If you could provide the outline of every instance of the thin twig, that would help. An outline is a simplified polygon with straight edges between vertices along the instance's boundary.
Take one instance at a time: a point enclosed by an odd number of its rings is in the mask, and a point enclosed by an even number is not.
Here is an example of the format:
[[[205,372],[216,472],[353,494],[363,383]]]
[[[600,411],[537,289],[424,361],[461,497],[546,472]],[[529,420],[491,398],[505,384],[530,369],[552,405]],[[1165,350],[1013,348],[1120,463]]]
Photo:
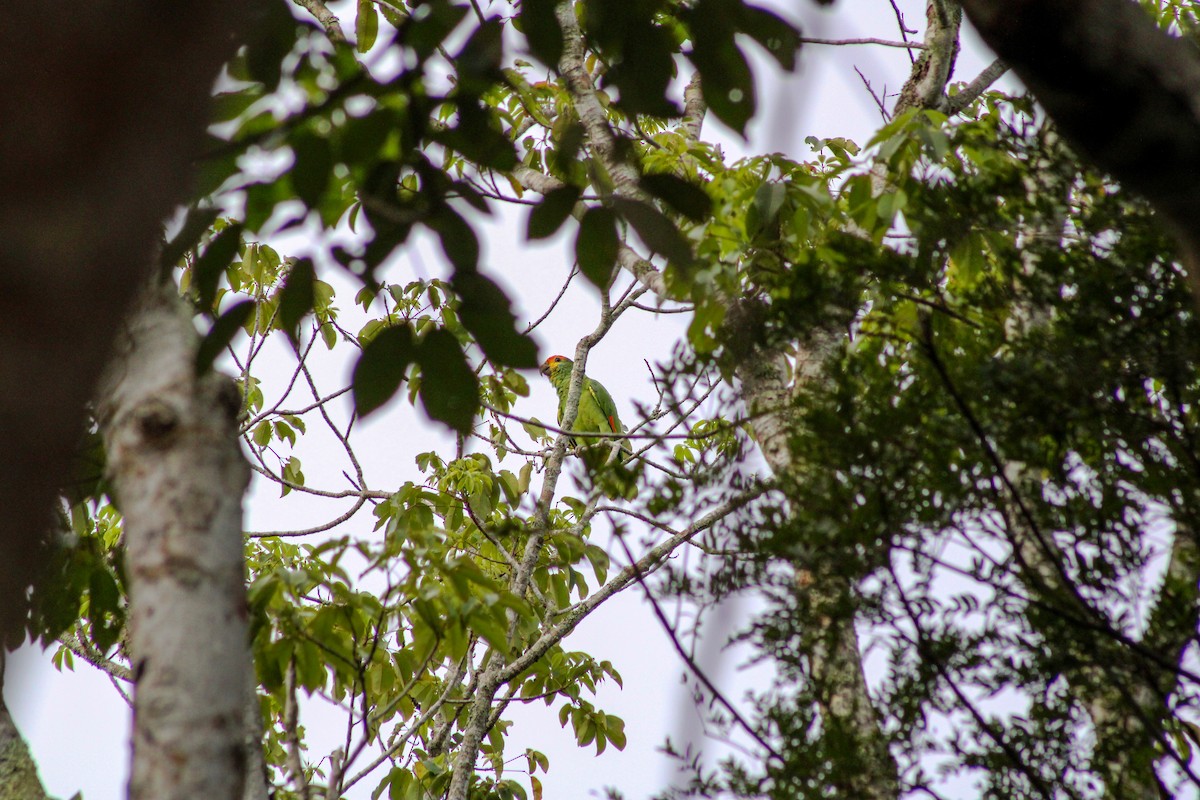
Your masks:
[[[554,310],[565,294],[572,280],[578,273],[578,264],[573,264],[570,272],[567,278],[559,292],[545,312],[536,320],[528,324],[523,333],[527,334],[531,331],[539,326]]]
[[[359,496],[353,506],[347,511],[326,523],[307,529],[280,531],[249,532],[245,534],[248,538],[293,538],[306,536],[331,530],[354,516],[363,506],[367,500],[367,496]]]
[[[889,121],[889,116],[882,97],[877,97],[869,81],[857,66],[853,68],[859,76],[865,87],[875,103],[879,111],[884,122]]]
[[[903,41],[906,43],[910,42],[908,36],[917,32],[915,29],[908,29],[905,23],[904,16],[897,4],[896,0],[889,0],[897,20],[897,24]],[[908,52],[910,63],[915,63],[915,57],[911,49]]]
[[[385,500],[391,496],[390,492],[369,489],[332,491],[317,489],[295,483],[275,474],[262,462],[260,453],[256,451],[255,456],[261,460],[259,464],[250,463],[250,468],[254,471],[281,485],[293,490],[317,496],[336,499],[341,498],[361,498]]]
[[[656,617],[666,633],[673,647],[688,668],[710,693],[731,715],[738,725],[772,757],[780,762],[784,762],[783,756],[756,730],[750,724],[708,677],[682,645],[674,629],[666,617],[653,593],[647,585],[635,559],[623,536],[617,534],[616,538],[629,560],[638,582],[642,587]]]
[[[897,41],[873,38],[831,39],[801,37],[800,42],[808,44],[829,45],[833,46],[856,45],[875,45],[912,50],[925,49],[926,45],[923,43],[907,41]]]

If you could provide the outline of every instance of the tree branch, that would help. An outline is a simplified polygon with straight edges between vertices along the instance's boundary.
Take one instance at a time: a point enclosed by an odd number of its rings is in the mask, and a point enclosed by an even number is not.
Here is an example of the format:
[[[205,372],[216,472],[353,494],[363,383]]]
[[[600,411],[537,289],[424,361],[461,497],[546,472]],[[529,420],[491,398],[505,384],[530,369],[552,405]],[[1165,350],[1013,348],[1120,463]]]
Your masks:
[[[897,41],[873,38],[828,39],[820,38],[801,37],[800,42],[807,44],[812,44],[836,46],[857,45],[876,45],[914,50],[921,50],[929,46],[923,43],[904,41]]]
[[[973,80],[954,95],[944,99],[944,110],[949,115],[955,115],[963,111],[994,83],[1008,71],[1008,67],[1001,59],[996,59]]]
[[[593,611],[624,588],[637,581],[639,575],[650,575],[660,567],[674,550],[740,507],[750,498],[738,498],[722,504],[701,518],[653,548],[636,561],[623,569],[607,583],[592,594],[575,605],[561,612],[562,619],[545,632],[518,657],[505,667],[500,676],[503,681],[513,680],[531,666],[577,627],[579,623]]]
[[[322,0],[293,0],[294,4],[308,11],[321,25],[330,41],[336,44],[347,44],[347,39],[338,19],[328,8]]]
[[[707,110],[707,105],[703,96],[700,73],[696,71],[685,88],[684,97],[684,114],[681,127],[686,137],[691,141],[699,141],[702,127]]]

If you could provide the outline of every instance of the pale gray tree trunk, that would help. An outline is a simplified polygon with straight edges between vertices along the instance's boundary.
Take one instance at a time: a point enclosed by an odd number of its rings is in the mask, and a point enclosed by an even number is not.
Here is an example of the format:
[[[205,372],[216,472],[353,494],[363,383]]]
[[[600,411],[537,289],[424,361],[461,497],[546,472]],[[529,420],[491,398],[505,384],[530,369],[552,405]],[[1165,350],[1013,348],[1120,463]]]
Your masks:
[[[263,747],[264,728],[257,691],[258,687],[257,677],[253,668],[251,651],[247,648],[244,652],[244,656],[246,665],[244,683],[245,688],[243,722],[243,747],[245,755],[245,782],[242,800],[270,800],[267,769]]]
[[[835,728],[848,746],[843,761],[851,768],[839,771],[841,783],[835,787],[843,796],[875,800],[889,800],[900,796],[899,769],[880,727],[880,719],[869,694],[853,615],[845,610],[857,587],[849,576],[828,574],[814,575],[803,558],[793,560],[797,589],[808,617],[803,639],[812,692],[826,727]],[[744,402],[753,419],[754,436],[766,461],[785,486],[792,475],[803,474],[804,465],[796,463],[788,441],[798,424],[794,399],[796,392],[823,380],[823,365],[846,333],[831,328],[802,332],[804,338],[789,356],[784,345],[752,344],[739,356],[736,371]],[[925,45],[901,91],[893,113],[900,114],[914,108],[939,108],[945,104],[945,88],[956,62],[961,11],[953,0],[928,0]],[[727,319],[731,328],[743,327],[728,338],[753,343],[760,337],[752,302],[732,302]],[[874,193],[885,191],[887,182],[884,165],[872,168]]]
[[[250,474],[237,444],[238,395],[231,381],[215,373],[197,377],[194,364],[198,337],[173,285],[161,281],[144,292],[118,339],[118,354],[103,384],[99,417],[107,451],[110,476],[123,517],[130,596],[129,642],[136,686],[130,795],[133,800],[241,800],[245,773],[244,732],[248,660],[241,501]]]
[[[798,557],[791,561],[799,607],[806,609],[802,646],[808,665],[809,692],[814,699],[827,730],[836,730],[845,750],[837,781],[838,796],[875,800],[894,800],[899,794],[899,770],[880,727],[880,719],[869,695],[853,613],[846,613],[855,589],[852,577],[826,573],[815,577],[806,558]],[[781,346],[754,343],[739,354],[735,373],[741,385],[742,398],[753,420],[754,437],[768,465],[785,487],[803,473],[804,465],[796,462],[788,442],[799,424],[794,398],[795,390],[823,379],[823,365],[845,334],[837,330],[813,330],[789,360]],[[737,329],[734,336],[744,342],[754,342],[761,331],[754,321],[753,302],[741,301],[732,305],[726,322]]]

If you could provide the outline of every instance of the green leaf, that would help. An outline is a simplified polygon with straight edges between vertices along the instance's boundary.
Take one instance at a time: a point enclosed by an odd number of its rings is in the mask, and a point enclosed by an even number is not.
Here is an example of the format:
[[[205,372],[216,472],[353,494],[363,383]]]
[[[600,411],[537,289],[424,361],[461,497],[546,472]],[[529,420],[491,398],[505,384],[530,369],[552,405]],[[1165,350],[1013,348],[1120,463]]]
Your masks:
[[[517,476],[509,470],[501,470],[499,474],[500,485],[503,492],[505,501],[511,505],[516,507],[520,500],[521,493]]]
[[[352,379],[352,391],[356,411],[361,417],[365,417],[380,407],[394,395],[404,377],[407,368],[416,355],[412,330],[408,325],[386,328],[367,343],[355,367]]]
[[[196,370],[198,375],[206,374],[210,370],[218,355],[232,340],[239,330],[250,318],[255,308],[255,302],[246,300],[234,305],[217,318],[208,333],[201,342],[197,350],[196,361]]]
[[[263,88],[261,84],[254,84],[237,91],[216,93],[213,97],[211,103],[211,122],[225,122],[235,119],[243,113],[255,102],[263,96]]]
[[[614,197],[613,206],[633,227],[646,245],[676,264],[689,265],[693,260],[692,250],[688,241],[665,215],[649,204],[642,201],[618,197]]]
[[[408,45],[414,52],[418,60],[423,62],[435,53],[437,49],[470,11],[469,6],[454,4],[440,0],[436,2],[427,2],[421,6],[428,11],[420,15],[410,14],[396,34],[398,43]]]
[[[776,221],[787,197],[787,187],[780,183],[764,183],[756,189],[753,202],[747,212],[745,220],[746,233],[752,237],[765,230],[773,230],[778,233]]]
[[[96,569],[91,572],[89,579],[89,591],[92,613],[117,613],[120,609],[120,592],[116,582],[109,572],[103,569]]]
[[[377,38],[379,26],[378,13],[372,0],[358,0],[357,14],[355,24],[356,42],[356,48],[359,53],[365,53],[371,49]]]
[[[449,282],[462,301],[458,311],[461,322],[473,336],[487,358],[496,364],[516,368],[536,368],[539,362],[537,346],[531,338],[516,330],[516,316],[512,313],[510,300],[494,281],[478,273],[468,270],[458,270]]]
[[[522,426],[528,435],[536,442],[538,442],[547,437],[547,431],[535,417],[529,422],[521,422]]]
[[[552,190],[545,195],[541,203],[531,209],[527,226],[527,239],[542,239],[553,235],[570,215],[581,195],[581,190],[574,186],[564,186]]]
[[[194,169],[194,197],[203,198],[216,191],[232,176],[239,173],[238,159],[240,152],[239,148],[229,147],[227,142],[208,136],[205,140],[201,154],[193,161]]]
[[[877,198],[877,214],[885,229],[890,228],[894,222],[897,214],[903,211],[907,205],[907,195],[903,189],[897,189],[893,191],[889,191],[882,194]]]
[[[703,96],[713,114],[743,137],[745,126],[755,112],[755,93],[753,76],[745,58],[734,39],[738,22],[729,3],[724,0],[698,0],[686,16],[692,36],[692,51],[687,55],[700,72]]]
[[[555,123],[554,129],[556,145],[550,152],[547,161],[553,172],[560,174],[570,174],[574,172],[583,172],[583,167],[576,161],[585,139],[585,131],[579,122],[567,116],[560,116]]]
[[[292,199],[295,195],[294,188],[290,180],[281,178],[265,183],[255,183],[245,186],[246,202],[243,224],[246,230],[261,231],[273,214],[279,204]]]
[[[311,209],[318,206],[329,182],[333,166],[332,147],[327,139],[313,132],[301,129],[291,138],[291,146],[295,156],[295,163],[288,174],[293,189],[301,200]]]
[[[270,423],[264,421],[256,426],[251,435],[252,441],[260,447],[264,447],[270,442],[272,435],[272,427]]]
[[[800,31],[785,20],[774,13],[754,6],[738,4],[738,28],[753,38],[777,61],[782,68],[790,72],[795,69],[796,55],[801,45]]]
[[[294,45],[297,37],[298,25],[284,4],[269,3],[255,6],[258,18],[246,40],[245,60],[248,78],[263,83],[271,92],[277,88],[282,76],[282,63]]]
[[[294,262],[281,289],[278,316],[280,326],[294,342],[298,339],[298,326],[302,318],[313,310],[315,298],[314,291],[314,271],[312,261],[306,257]]]
[[[503,30],[499,20],[493,17],[483,21],[470,37],[454,60],[458,73],[458,85],[461,90],[474,94],[480,94],[488,89],[493,84],[504,80],[500,68],[503,61]]]
[[[502,617],[499,621],[487,614],[480,613],[471,615],[468,621],[470,628],[477,633],[497,651],[507,654],[510,649],[507,637],[507,632]]]
[[[604,77],[606,83],[615,85],[620,93],[614,105],[630,115],[642,114],[665,117],[679,117],[681,112],[668,94],[669,84],[675,73],[673,54],[677,48],[671,34],[665,29],[648,19],[629,22],[620,40],[619,58],[613,60]],[[593,5],[608,6],[620,6],[616,3],[602,3]]]
[[[193,208],[189,212],[178,234],[168,243],[164,246],[160,260],[161,265],[166,268],[172,268],[176,266],[187,251],[197,246],[204,233],[210,228],[219,216],[219,210],[210,208]]]
[[[557,70],[563,47],[563,35],[556,17],[557,0],[522,0],[519,20],[531,52],[548,67]]]
[[[615,213],[610,209],[598,206],[588,209],[581,220],[579,232],[576,241],[576,257],[582,272],[590,281],[602,290],[607,289],[613,278],[619,246],[619,239],[616,226],[617,219]]]
[[[389,800],[423,800],[427,796],[420,781],[407,770],[399,768],[393,768],[393,778],[389,790]]]
[[[195,262],[192,271],[192,284],[197,294],[197,307],[204,312],[210,311],[213,307],[218,282],[221,276],[232,261],[240,246],[242,229],[240,224],[234,224],[225,228],[213,238],[205,250]]]
[[[688,181],[669,173],[655,173],[641,176],[639,184],[643,190],[666,203],[677,212],[697,222],[705,220],[711,213],[712,200],[703,189]]]
[[[621,718],[610,715],[606,715],[606,723],[605,731],[608,738],[618,750],[624,750],[627,742],[626,735],[624,731],[624,722]]]
[[[468,433],[479,407],[479,382],[454,335],[442,329],[434,329],[422,338],[417,351],[417,360],[421,368],[420,398],[423,406],[431,418],[441,421],[460,433]]]
[[[380,159],[382,151],[389,136],[400,124],[399,115],[391,109],[380,106],[364,116],[348,118],[342,129],[338,151],[342,160],[349,164],[372,164]]]
[[[628,113],[669,117],[678,115],[679,111],[666,92],[674,73],[674,55],[678,49],[678,43],[672,32],[655,18],[657,10],[665,4],[658,2],[598,2],[582,4],[584,27],[589,47],[601,55],[606,66],[604,80],[606,84],[616,86],[621,95],[614,104]]]
[[[518,162],[514,145],[501,130],[496,114],[479,103],[475,97],[466,94],[457,99],[458,124],[454,129],[434,133],[431,138],[461,153],[469,159],[483,166],[503,171],[511,170]],[[460,186],[458,191],[464,195],[468,194],[468,189]]]
[[[474,271],[478,265],[479,251],[478,239],[472,228],[458,213],[448,206],[443,205],[427,219],[427,223],[438,235],[444,252],[452,265],[458,270]]]

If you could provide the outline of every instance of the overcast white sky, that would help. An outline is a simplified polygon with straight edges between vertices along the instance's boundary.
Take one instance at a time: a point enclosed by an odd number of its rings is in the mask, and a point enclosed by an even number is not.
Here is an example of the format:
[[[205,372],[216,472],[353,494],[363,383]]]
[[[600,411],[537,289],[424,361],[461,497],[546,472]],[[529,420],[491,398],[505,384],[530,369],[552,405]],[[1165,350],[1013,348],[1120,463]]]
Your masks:
[[[591,616],[564,645],[613,661],[624,677],[624,690],[608,684],[595,704],[625,719],[628,745],[622,753],[611,748],[601,756],[575,746],[573,734],[559,727],[556,713],[539,703],[512,710],[516,725],[509,752],[516,755],[527,743],[548,753],[551,771],[542,778],[547,797],[556,800],[601,796],[603,786],[615,786],[632,800],[661,791],[672,779],[671,765],[657,750],[665,738],[686,742],[694,732],[697,716],[680,681],[684,670],[641,595],[634,587]],[[5,696],[39,763],[48,791],[64,800],[81,789],[86,800],[123,799],[128,770],[129,710],[105,677],[80,661],[74,673],[58,674],[38,649],[27,647],[11,657]],[[809,156],[805,136],[845,136],[864,143],[880,124],[879,112],[854,69],[859,69],[877,91],[897,92],[908,70],[905,51],[870,46],[840,47],[805,45],[796,75],[783,76],[749,44],[759,78],[761,111],[744,143],[710,119],[703,138],[721,141],[730,155],[782,152],[797,159]],[[520,323],[539,317],[559,288],[571,261],[571,239],[565,235],[535,245],[523,241],[525,210],[502,210],[482,228],[484,272],[500,281],[514,301]],[[664,359],[687,323],[681,316],[638,315],[622,321],[588,358],[589,375],[602,381],[615,397],[626,422],[634,418],[632,398],[652,403],[654,393],[641,359]],[[414,454],[446,445],[443,436],[418,413],[394,403],[358,428],[358,453],[375,488],[389,488],[415,478]],[[776,2],[767,3],[801,24],[805,36],[827,38],[872,37],[899,38],[889,0],[841,0],[830,11],[820,11],[810,2]],[[294,495],[279,503],[275,487],[257,480],[248,499],[248,530],[304,528],[339,513],[327,504]],[[559,310],[538,330],[543,357],[554,352],[572,354],[577,340],[596,325],[595,293],[581,281],[573,286]],[[444,274],[439,249],[420,237],[389,273],[396,282]],[[705,644],[710,675],[736,699],[756,673],[736,673],[738,654],[720,659],[720,636]],[[301,453],[310,484],[332,487],[343,482],[334,456],[326,463],[318,440]],[[518,404],[517,413],[553,420],[556,404],[551,387],[531,372],[532,395]],[[954,79],[971,80],[991,59],[970,32]],[[326,727],[332,749],[342,729],[336,719],[310,704],[303,721],[315,737]],[[330,389],[348,379],[350,365],[323,355],[318,371]],[[924,28],[923,2],[901,1],[910,27]],[[349,282],[337,281],[344,322],[355,319]],[[299,255],[309,244],[293,239],[279,245],[284,255]],[[350,796],[367,798],[374,783],[366,780]],[[725,610],[730,619],[745,619],[746,609]],[[280,357],[279,371],[287,371],[289,359]],[[358,531],[372,521],[363,516]]]

